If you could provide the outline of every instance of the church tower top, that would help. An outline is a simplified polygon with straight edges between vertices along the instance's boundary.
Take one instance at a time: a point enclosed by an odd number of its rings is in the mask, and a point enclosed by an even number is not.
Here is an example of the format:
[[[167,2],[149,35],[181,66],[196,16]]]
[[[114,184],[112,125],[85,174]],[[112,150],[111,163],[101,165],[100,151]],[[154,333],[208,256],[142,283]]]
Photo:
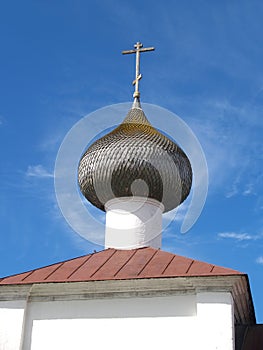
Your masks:
[[[186,199],[190,191],[192,183],[192,169],[189,159],[182,149],[171,139],[153,127],[142,110],[140,103],[139,82],[142,76],[140,72],[140,52],[153,51],[153,47],[144,48],[138,41],[135,45],[135,50],[123,51],[123,54],[136,54],[136,71],[134,83],[135,88],[133,105],[120,125],[109,133],[97,140],[86,149],[79,162],[78,179],[80,189],[85,198],[96,207],[106,212],[106,231],[105,246],[110,248],[131,249],[145,246],[160,247],[162,224],[162,212],[167,212],[177,207]]]

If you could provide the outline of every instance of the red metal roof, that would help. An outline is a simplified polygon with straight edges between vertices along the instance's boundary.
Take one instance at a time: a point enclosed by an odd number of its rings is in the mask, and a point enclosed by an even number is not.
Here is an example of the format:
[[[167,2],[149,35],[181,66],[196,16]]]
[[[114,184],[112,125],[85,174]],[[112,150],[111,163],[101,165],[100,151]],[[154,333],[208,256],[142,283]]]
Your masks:
[[[154,248],[147,247],[130,250],[117,250],[112,248],[84,256],[40,268],[27,272],[7,277],[0,279],[0,285],[58,282],[67,282],[124,279],[151,278],[156,278],[192,276],[240,275],[240,272],[180,256]]]

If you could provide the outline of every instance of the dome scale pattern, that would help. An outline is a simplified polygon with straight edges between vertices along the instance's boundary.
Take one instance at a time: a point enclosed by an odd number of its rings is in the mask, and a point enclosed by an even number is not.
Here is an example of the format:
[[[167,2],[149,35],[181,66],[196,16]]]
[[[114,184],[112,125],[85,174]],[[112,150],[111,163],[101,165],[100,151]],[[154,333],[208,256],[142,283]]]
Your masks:
[[[113,198],[139,196],[156,199],[164,205],[164,212],[167,212],[175,208],[186,199],[190,191],[192,183],[192,171],[190,162],[183,150],[174,142],[154,128],[147,119],[139,104],[134,104],[133,108],[129,111],[126,117],[120,125],[108,134],[97,140],[85,151],[80,160],[78,170],[78,181],[80,189],[86,199],[99,209],[104,210],[105,203]]]

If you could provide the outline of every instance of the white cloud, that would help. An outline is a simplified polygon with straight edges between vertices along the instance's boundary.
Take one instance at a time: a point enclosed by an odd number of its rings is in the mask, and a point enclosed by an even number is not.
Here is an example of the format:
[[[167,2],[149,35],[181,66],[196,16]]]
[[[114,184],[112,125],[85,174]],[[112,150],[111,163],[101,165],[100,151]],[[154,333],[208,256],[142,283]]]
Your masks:
[[[218,234],[218,237],[223,238],[227,238],[234,239],[240,241],[252,240],[256,240],[260,238],[260,236],[258,235],[253,235],[246,233],[227,232],[226,232],[222,232]]]
[[[263,256],[259,256],[256,260],[256,263],[261,264],[263,265]]]
[[[26,172],[26,176],[29,177],[46,178],[52,178],[54,177],[53,173],[48,172],[42,165],[35,165],[33,166],[29,165]]]

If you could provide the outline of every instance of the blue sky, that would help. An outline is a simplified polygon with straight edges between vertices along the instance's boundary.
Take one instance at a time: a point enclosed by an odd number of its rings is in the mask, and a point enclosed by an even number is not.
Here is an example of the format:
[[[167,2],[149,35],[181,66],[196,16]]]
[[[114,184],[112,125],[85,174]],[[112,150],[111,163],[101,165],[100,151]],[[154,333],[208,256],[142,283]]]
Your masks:
[[[131,49],[134,42],[141,41],[146,46],[156,46],[156,52],[143,54],[141,92],[143,102],[159,105],[179,115],[192,129],[202,146],[206,156],[209,170],[209,191],[204,209],[197,222],[186,235],[179,234],[184,207],[173,224],[166,230],[163,241],[163,249],[186,256],[239,270],[249,275],[258,322],[263,322],[263,180],[262,176],[263,156],[262,132],[263,128],[263,42],[262,29],[263,5],[261,1],[161,1],[72,1],[11,1],[0,4],[0,139],[1,143],[0,194],[0,276],[9,275],[102,249],[75,234],[63,218],[56,202],[53,173],[58,149],[63,139],[72,126],[84,116],[104,106],[131,101],[134,57],[121,55],[121,51]]]

